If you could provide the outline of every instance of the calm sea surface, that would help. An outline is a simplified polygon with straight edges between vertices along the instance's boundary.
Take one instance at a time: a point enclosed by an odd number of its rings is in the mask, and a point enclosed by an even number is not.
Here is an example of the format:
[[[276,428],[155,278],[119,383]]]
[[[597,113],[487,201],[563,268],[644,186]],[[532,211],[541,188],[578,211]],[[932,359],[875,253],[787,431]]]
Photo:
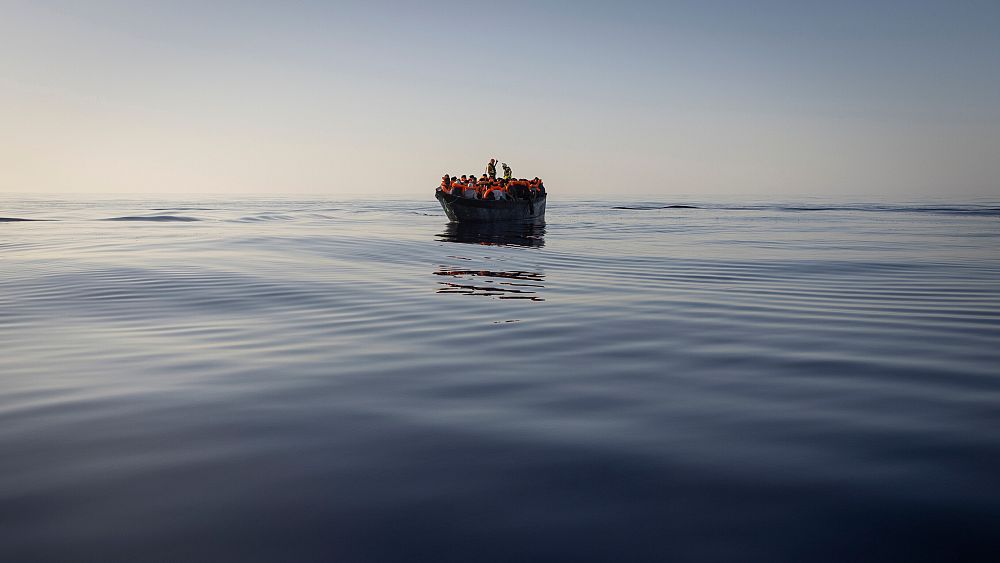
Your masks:
[[[701,209],[552,200],[546,226],[486,230],[449,225],[431,195],[421,202],[239,201],[1,201],[0,224],[0,561],[284,561],[362,562],[999,560],[1000,549],[1000,205],[723,205],[686,202]]]

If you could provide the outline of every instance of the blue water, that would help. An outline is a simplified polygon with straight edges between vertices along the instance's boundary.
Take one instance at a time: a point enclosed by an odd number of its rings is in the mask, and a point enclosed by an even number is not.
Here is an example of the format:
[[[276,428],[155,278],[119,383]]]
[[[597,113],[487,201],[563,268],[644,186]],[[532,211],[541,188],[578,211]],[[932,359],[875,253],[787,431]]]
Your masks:
[[[421,202],[252,201],[2,201],[0,219],[0,560],[5,561],[696,561],[995,561],[1000,553],[1000,206],[993,204],[714,204],[702,202],[549,202],[547,225],[488,230],[449,225],[430,196]]]

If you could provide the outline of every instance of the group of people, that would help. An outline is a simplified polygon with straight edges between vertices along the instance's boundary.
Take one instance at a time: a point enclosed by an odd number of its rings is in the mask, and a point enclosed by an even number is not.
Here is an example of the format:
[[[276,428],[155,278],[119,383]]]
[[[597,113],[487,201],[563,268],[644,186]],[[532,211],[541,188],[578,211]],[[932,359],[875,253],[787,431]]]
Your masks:
[[[474,175],[463,175],[459,178],[454,176],[444,175],[440,188],[442,192],[470,199],[488,199],[495,200],[518,199],[532,199],[545,193],[542,181],[537,177],[531,180],[512,178],[511,168],[505,163],[501,163],[503,174],[501,178],[497,178],[496,168],[497,160],[492,158],[487,165],[486,172],[478,178]]]

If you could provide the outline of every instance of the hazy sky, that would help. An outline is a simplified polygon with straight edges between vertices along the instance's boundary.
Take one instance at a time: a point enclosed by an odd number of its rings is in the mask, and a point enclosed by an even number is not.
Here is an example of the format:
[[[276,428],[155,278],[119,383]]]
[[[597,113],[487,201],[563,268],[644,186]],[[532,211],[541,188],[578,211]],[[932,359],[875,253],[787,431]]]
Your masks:
[[[882,199],[1000,197],[1000,2],[801,2],[539,2],[97,1],[0,1],[0,192],[71,195],[112,194],[156,195],[227,194],[425,197],[444,172],[480,172],[491,155],[511,164],[516,176],[542,176],[551,190],[570,197],[679,196],[768,198],[818,196]]]

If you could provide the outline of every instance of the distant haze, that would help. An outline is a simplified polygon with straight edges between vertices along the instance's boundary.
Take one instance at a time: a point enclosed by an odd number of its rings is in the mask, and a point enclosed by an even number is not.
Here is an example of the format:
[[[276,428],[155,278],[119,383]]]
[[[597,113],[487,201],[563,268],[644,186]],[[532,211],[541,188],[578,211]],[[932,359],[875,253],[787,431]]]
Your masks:
[[[0,2],[0,192],[83,197],[101,194],[160,196],[201,194],[426,197],[443,173],[480,173],[490,156],[512,164],[515,176],[542,176],[551,190],[567,197],[748,197],[761,199],[817,196],[881,199],[1000,197],[1000,2],[469,2],[31,1]]]

